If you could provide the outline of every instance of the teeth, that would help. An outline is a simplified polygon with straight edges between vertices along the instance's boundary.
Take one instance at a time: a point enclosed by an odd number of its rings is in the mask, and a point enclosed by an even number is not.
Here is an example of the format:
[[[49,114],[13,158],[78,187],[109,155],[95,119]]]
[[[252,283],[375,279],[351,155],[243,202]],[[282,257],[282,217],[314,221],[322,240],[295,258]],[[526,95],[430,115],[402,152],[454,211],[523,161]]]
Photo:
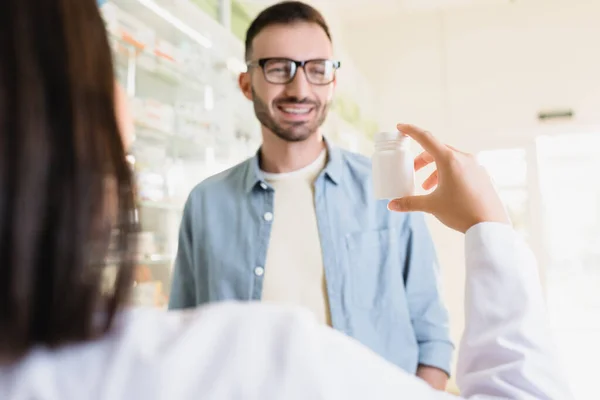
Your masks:
[[[311,109],[307,109],[289,108],[282,108],[283,111],[287,113],[298,114],[307,114],[310,110]]]

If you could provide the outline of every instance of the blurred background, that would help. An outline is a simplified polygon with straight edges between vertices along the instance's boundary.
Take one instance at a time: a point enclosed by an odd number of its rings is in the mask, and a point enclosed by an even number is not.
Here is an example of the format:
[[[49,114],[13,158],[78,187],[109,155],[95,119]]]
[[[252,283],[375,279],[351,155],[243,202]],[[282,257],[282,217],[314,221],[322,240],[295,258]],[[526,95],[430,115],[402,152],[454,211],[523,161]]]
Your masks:
[[[579,399],[595,399],[595,365],[600,357],[600,296],[593,290],[600,287],[600,42],[600,0],[308,0],[324,14],[331,27],[336,55],[342,61],[336,97],[323,133],[337,145],[371,156],[373,132],[394,129],[396,122],[408,122],[427,128],[448,143],[477,154],[496,182],[516,227],[535,250],[561,357]],[[191,188],[204,178],[229,167],[254,153],[260,142],[260,132],[251,105],[237,89],[237,76],[243,69],[243,39],[249,23],[259,11],[275,1],[261,0],[111,0],[102,9],[111,38],[119,80],[129,95],[136,123],[136,138],[129,158],[136,171],[143,233],[133,303],[164,307],[168,294],[182,206]],[[445,297],[451,313],[453,336],[457,343],[463,328],[464,257],[462,237],[431,221],[430,225],[442,267]]]

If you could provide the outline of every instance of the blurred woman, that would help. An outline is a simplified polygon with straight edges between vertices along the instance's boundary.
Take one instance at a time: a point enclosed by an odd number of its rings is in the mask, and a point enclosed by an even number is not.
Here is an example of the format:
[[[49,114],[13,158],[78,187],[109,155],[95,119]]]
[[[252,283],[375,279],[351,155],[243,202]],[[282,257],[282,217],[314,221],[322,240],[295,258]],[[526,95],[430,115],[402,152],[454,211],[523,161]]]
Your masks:
[[[100,337],[111,328],[116,311],[126,299],[131,285],[132,266],[130,237],[135,231],[131,172],[125,160],[125,152],[115,117],[113,69],[106,34],[94,0],[3,0],[0,6],[0,217],[0,356],[5,361],[16,361],[39,343],[52,348]],[[102,295],[100,289],[108,244],[113,241],[115,250],[111,256],[119,266],[113,291]]]
[[[1,0],[0,13],[0,399],[80,400],[85,399],[262,399],[451,399],[447,394],[433,391],[426,383],[392,365],[336,331],[317,324],[308,312],[258,304],[227,304],[206,306],[194,311],[167,314],[158,310],[124,310],[132,280],[135,232],[133,184],[116,118],[112,61],[104,27],[95,0]],[[552,357],[551,345],[545,335],[541,294],[535,266],[524,244],[511,239],[514,232],[505,224],[502,207],[485,174],[468,158],[451,150],[417,129],[407,131],[431,153],[421,158],[421,166],[436,160],[440,173],[440,184],[427,203],[417,198],[394,207],[423,206],[447,224],[467,233],[467,244],[477,268],[468,268],[468,292],[473,294],[460,373],[464,394],[478,398],[480,393],[506,398],[566,399],[570,397]],[[117,276],[111,290],[101,290],[106,262],[117,266]],[[499,254],[510,254],[510,260],[502,259]],[[490,251],[492,244],[503,248]]]

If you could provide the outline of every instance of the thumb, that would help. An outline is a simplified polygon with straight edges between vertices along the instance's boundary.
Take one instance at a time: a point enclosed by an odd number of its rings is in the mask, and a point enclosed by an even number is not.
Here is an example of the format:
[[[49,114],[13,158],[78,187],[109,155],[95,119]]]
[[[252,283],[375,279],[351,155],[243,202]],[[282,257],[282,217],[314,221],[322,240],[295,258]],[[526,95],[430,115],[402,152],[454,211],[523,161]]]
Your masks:
[[[430,212],[430,206],[431,200],[429,195],[419,195],[417,196],[408,196],[401,198],[395,199],[390,201],[387,208],[391,211],[400,212]]]

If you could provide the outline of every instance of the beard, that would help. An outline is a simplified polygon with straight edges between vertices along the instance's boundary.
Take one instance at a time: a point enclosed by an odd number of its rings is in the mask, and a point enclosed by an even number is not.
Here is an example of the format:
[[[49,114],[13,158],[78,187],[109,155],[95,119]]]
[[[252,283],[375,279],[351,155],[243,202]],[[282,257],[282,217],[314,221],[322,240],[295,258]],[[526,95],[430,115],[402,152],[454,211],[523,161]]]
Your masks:
[[[277,122],[270,111],[268,106],[257,94],[252,87],[253,102],[255,113],[260,123],[281,139],[288,142],[300,142],[305,140],[317,132],[324,122],[327,116],[330,102],[323,105],[320,101],[316,100],[301,99],[294,97],[283,97],[272,100],[275,107],[277,103],[296,104],[309,104],[314,106],[315,110],[315,117],[308,121],[292,122],[288,122],[284,124]]]

